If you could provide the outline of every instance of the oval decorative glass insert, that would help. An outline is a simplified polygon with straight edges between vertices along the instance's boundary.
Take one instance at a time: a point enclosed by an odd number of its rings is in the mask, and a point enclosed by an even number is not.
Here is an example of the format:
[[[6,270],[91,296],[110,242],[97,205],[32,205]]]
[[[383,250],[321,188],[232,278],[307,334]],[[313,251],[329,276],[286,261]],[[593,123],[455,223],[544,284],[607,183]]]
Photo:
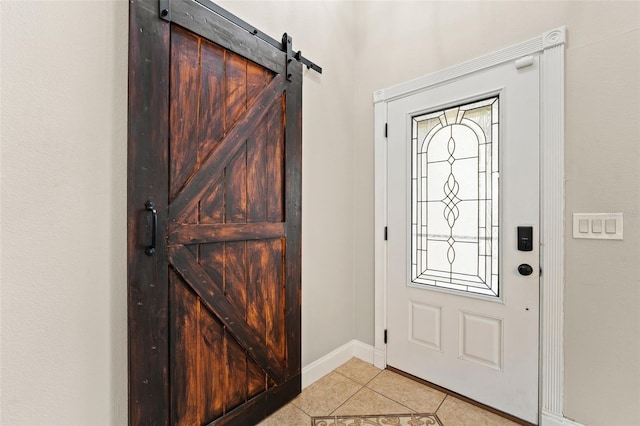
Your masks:
[[[411,281],[416,284],[437,287],[490,296],[499,296],[499,262],[498,249],[499,217],[498,200],[499,96],[412,117],[411,232]]]

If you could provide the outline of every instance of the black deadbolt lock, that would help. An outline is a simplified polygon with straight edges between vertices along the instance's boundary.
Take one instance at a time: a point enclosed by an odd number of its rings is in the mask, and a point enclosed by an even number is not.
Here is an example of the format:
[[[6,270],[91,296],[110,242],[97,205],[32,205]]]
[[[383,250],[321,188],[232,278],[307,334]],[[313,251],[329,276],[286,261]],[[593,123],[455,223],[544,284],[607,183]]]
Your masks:
[[[518,271],[521,275],[526,276],[528,276],[532,274],[533,273],[533,269],[530,265],[526,264],[522,264],[518,266]]]

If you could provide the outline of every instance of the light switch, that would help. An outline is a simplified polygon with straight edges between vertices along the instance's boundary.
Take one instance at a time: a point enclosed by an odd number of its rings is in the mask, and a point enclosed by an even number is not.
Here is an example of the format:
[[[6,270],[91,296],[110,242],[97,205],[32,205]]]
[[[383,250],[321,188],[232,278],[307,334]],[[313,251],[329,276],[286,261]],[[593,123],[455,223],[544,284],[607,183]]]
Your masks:
[[[602,219],[592,219],[591,224],[592,222],[592,232],[595,233],[602,233]]]
[[[573,237],[580,239],[594,239],[619,240],[623,240],[623,213],[573,213]]]
[[[589,220],[587,219],[580,219],[579,222],[579,232],[582,233],[588,233],[589,231]]]

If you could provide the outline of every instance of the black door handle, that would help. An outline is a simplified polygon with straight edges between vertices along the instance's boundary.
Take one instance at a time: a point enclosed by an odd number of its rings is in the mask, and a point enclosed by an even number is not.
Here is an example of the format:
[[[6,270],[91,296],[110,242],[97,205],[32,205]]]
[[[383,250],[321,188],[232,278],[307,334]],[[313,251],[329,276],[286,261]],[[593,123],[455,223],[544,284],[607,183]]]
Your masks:
[[[151,244],[145,248],[145,254],[152,257],[156,252],[157,225],[157,211],[155,205],[152,201],[148,200],[145,205],[146,210],[152,212],[152,229]]]
[[[518,271],[521,275],[526,276],[530,275],[533,273],[533,269],[530,265],[526,264],[522,264],[518,266]]]

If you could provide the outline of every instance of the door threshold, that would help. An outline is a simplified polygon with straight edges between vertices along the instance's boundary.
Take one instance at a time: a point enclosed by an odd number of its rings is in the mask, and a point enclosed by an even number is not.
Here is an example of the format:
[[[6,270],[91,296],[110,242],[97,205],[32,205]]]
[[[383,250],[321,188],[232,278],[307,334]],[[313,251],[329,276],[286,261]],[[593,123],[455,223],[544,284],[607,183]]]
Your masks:
[[[430,382],[393,367],[387,365],[386,369],[392,372],[396,373],[419,383],[449,395],[487,411],[523,426],[537,426],[533,424],[509,414],[486,405],[479,402]]]

